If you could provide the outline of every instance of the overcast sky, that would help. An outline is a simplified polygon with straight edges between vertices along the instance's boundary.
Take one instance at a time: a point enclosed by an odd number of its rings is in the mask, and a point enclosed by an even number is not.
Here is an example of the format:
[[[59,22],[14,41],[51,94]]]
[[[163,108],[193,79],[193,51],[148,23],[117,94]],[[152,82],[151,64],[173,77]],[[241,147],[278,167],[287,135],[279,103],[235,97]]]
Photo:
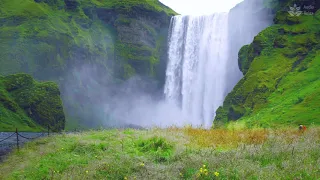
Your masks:
[[[216,12],[228,12],[230,9],[243,0],[160,0],[161,2],[177,12],[178,13],[184,15],[199,15],[212,14]]]

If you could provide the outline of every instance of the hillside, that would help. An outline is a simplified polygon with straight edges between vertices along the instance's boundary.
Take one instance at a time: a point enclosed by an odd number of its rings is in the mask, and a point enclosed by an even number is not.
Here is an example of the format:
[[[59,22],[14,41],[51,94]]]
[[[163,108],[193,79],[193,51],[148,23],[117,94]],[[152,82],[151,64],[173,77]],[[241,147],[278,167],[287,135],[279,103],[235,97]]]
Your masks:
[[[102,118],[96,116],[103,112],[91,112],[90,108],[96,109],[96,103],[91,99],[99,99],[99,94],[88,92],[88,89],[97,89],[93,84],[98,84],[104,86],[105,79],[111,79],[112,83],[121,82],[137,74],[149,77],[157,82],[159,89],[164,82],[167,33],[171,16],[176,13],[156,0],[110,0],[106,1],[88,0],[1,0],[0,5],[0,75],[6,75],[21,72],[31,74],[36,80],[52,80],[59,84],[66,112],[68,126],[76,127],[80,124],[84,126],[96,126],[91,122]],[[89,69],[94,75],[82,71]]]
[[[289,5],[293,6],[294,1],[280,1],[273,8],[277,10],[273,25],[260,32],[254,39],[252,43],[243,47],[239,53],[239,67],[245,75],[226,98],[222,107],[218,109],[214,122],[216,127],[231,121],[239,120],[249,127],[255,126],[262,127],[266,127],[282,125],[315,124],[320,124],[320,70],[320,19],[319,2],[310,0],[311,1],[300,1],[296,4],[304,8],[304,5],[311,5],[312,9],[301,9],[302,11],[310,13],[297,16],[291,16],[288,12]]]
[[[52,131],[59,131],[64,129],[65,125],[65,119],[59,90],[57,84],[52,82],[36,82],[30,75],[24,74],[16,74],[10,75],[4,77],[0,76],[0,131],[13,131],[17,128],[21,131],[40,131],[45,129],[49,126]]]

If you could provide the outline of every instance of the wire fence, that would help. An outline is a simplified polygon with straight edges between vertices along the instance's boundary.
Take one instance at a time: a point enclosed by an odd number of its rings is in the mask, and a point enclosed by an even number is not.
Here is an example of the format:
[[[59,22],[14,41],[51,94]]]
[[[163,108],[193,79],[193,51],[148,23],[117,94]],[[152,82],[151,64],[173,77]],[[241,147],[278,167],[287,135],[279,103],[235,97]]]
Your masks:
[[[39,135],[37,135],[33,137],[29,137],[25,135],[21,134],[21,131],[20,133],[16,127],[16,131],[8,136],[4,138],[0,139],[0,143],[7,141],[12,141],[12,138],[15,134],[16,136],[15,140],[16,142],[16,146],[19,151],[19,145],[23,143],[22,140],[23,139],[29,140],[33,140],[38,138],[43,137],[47,135],[48,137],[50,134],[50,129],[49,126],[47,132],[43,132]]]
[[[74,131],[64,132],[57,132],[51,131],[50,127],[48,126],[47,132],[19,132],[17,128],[16,128],[15,132],[0,132],[0,163],[4,160],[5,156],[9,153],[15,148],[19,151],[20,147],[25,143],[42,137],[47,137],[51,135],[54,135],[66,133],[66,134],[73,133],[79,133],[83,131],[80,129],[74,129]]]
[[[0,143],[10,138],[17,133],[14,133],[5,138],[1,140],[0,139]]]
[[[42,136],[46,134],[44,133],[40,134],[39,136],[33,137],[28,137],[24,136],[19,133],[18,132],[19,137],[20,137],[30,140],[36,139],[40,137],[44,137]]]

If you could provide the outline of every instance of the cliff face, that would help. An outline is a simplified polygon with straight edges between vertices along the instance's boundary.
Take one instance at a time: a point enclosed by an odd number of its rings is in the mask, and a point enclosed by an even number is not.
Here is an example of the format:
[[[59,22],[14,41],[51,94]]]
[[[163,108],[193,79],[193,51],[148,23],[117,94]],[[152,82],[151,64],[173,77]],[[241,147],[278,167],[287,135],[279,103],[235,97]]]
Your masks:
[[[56,83],[50,82],[36,82],[30,75],[24,74],[16,74],[3,77],[0,76],[0,131],[13,131],[17,128],[21,131],[35,131],[45,129],[49,126],[51,130],[56,131],[64,130],[65,125],[65,118],[59,89]]]
[[[159,12],[147,9],[145,7],[138,5],[140,6],[134,6],[129,10],[123,10],[121,9],[115,12],[115,10],[101,9],[97,10],[98,17],[107,24],[112,24],[117,34],[115,41],[115,52],[116,66],[122,66],[116,75],[125,79],[130,77],[135,74],[154,77],[163,83],[164,80],[161,74],[164,74],[165,69],[161,68],[161,63],[165,63],[166,59],[166,52],[168,28],[170,21],[170,16],[163,11]]]
[[[175,13],[156,0],[152,1],[138,1],[134,0],[126,1],[119,1],[113,0],[104,2],[69,0],[13,0],[15,1],[4,0],[0,9],[1,15],[0,37],[2,38],[1,45],[0,60],[2,65],[0,70],[1,74],[9,74],[23,71],[31,74],[40,79],[58,79],[58,77],[63,77],[64,72],[76,65],[87,64],[96,64],[106,70],[112,70],[117,72],[119,78],[127,78],[136,73],[151,76],[156,76],[156,67],[160,61],[160,56],[163,52],[162,49],[166,39],[166,30],[169,25],[170,17]]]
[[[121,1],[115,0],[102,1],[88,0],[83,1],[79,0],[2,0],[0,7],[0,74],[5,75],[20,72],[24,72],[30,74],[39,80],[52,80],[59,83],[64,103],[66,107],[66,115],[71,118],[79,120],[83,116],[81,112],[88,111],[89,107],[95,105],[90,100],[95,97],[86,91],[91,88],[89,80],[84,80],[83,76],[91,76],[81,74],[80,69],[90,67],[96,74],[96,83],[103,84],[105,79],[120,80],[125,80],[137,74],[149,77],[157,81],[160,88],[164,81],[165,68],[167,31],[169,25],[170,17],[176,13],[156,0],[125,0]],[[68,97],[72,86],[72,95],[75,99]],[[90,119],[95,119],[91,115]]]
[[[252,43],[241,48],[239,55],[239,67],[245,75],[226,98],[222,107],[218,109],[214,122],[215,126],[219,126],[227,122],[238,120],[243,120],[247,126],[258,126],[267,127],[279,124],[320,124],[319,118],[320,114],[318,110],[320,107],[320,81],[319,77],[320,59],[320,35],[319,31],[320,27],[320,18],[319,3],[315,1],[296,2],[298,6],[302,7],[303,14],[296,16],[292,16],[288,13],[289,9],[289,5],[293,7],[294,1],[278,1],[272,8],[277,10],[274,20],[274,24],[261,32],[255,37]],[[303,8],[310,6],[312,9]]]
[[[273,12],[268,8],[264,4],[265,0],[246,0],[237,5],[229,11],[228,22],[229,30],[228,28],[229,44],[229,57],[227,78],[228,82],[228,88],[227,92],[230,92],[235,85],[240,79],[242,77],[242,73],[239,71],[238,62],[238,53],[241,48],[244,44],[248,44],[252,42],[254,36],[255,36],[261,31],[272,24]]]

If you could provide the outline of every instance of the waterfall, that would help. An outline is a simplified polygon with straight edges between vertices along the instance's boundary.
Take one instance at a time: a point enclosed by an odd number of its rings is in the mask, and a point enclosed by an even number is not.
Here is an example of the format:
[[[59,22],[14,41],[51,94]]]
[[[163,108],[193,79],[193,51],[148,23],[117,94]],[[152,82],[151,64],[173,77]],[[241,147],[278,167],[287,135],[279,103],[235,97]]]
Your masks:
[[[181,108],[183,113],[191,124],[198,126],[202,125],[206,127],[210,126],[214,112],[222,103],[224,97],[225,81],[227,67],[228,53],[228,13],[213,14],[215,15],[194,17],[190,16],[177,16],[173,17],[171,26],[172,30],[169,40],[169,60],[166,75],[167,78],[164,91],[166,98],[170,101],[174,101]]]
[[[166,101],[176,104],[181,110],[185,121],[194,126],[201,126],[209,129],[212,124],[217,108],[222,105],[225,97],[232,89],[237,82],[242,78],[242,73],[239,71],[237,58],[238,52],[243,45],[250,43],[255,35],[272,23],[272,19],[266,18],[269,13],[262,8],[261,0],[246,0],[228,13],[217,13],[212,15],[202,16],[176,16],[172,17],[168,42],[168,60],[166,74],[166,80],[164,90]]]

